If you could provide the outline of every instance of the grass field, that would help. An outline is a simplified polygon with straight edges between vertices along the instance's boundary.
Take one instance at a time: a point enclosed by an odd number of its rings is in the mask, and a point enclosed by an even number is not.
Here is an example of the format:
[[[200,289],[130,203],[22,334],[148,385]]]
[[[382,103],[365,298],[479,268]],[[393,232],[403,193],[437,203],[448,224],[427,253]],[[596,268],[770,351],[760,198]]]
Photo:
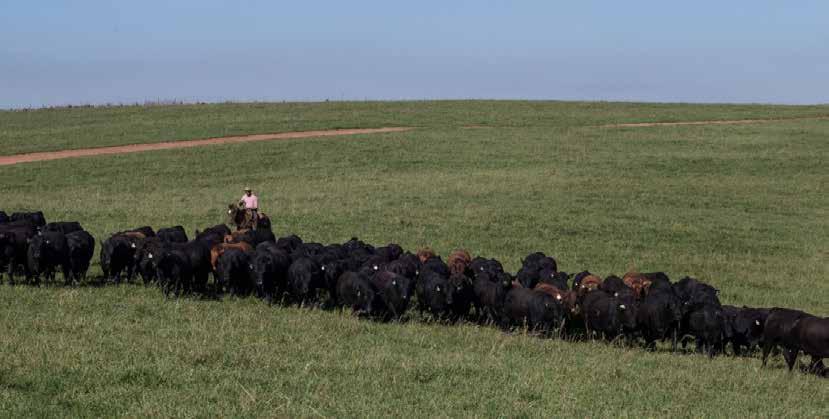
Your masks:
[[[161,106],[132,106],[93,108],[78,107],[35,110],[0,111],[0,155],[131,144],[262,133],[345,128],[373,128],[387,126],[403,126],[437,128],[450,128],[471,125],[524,128],[564,128],[615,123],[780,118],[828,117],[829,106],[698,105],[694,104],[618,103],[596,102],[460,101],[425,101],[421,102],[338,102],[316,103],[241,103]]]
[[[604,123],[828,115],[829,107],[801,107],[515,102],[418,102],[402,103],[241,104],[0,112],[0,154],[269,131],[398,125],[418,127],[409,132],[351,137],[255,143],[24,164],[0,168],[0,210],[38,207],[52,220],[78,220],[98,238],[130,226],[183,224],[189,232],[221,221],[223,207],[251,184],[279,234],[298,233],[306,240],[334,242],[357,236],[374,243],[397,242],[410,250],[427,244],[444,254],[457,246],[501,260],[514,271],[524,255],[537,249],[555,256],[564,271],[588,269],[603,275],[634,269],[666,271],[672,278],[693,274],[720,287],[723,303],[800,308],[824,316],[829,315],[828,174],[829,120],[806,120],[749,125],[599,128]],[[412,321],[402,324],[378,324],[331,312],[269,307],[253,299],[165,301],[156,289],[131,285],[116,287],[0,287],[0,416],[412,416],[760,416],[829,417],[829,382],[801,374],[788,374],[779,358],[762,371],[759,359],[651,353],[599,343],[543,340],[468,324],[450,327]]]

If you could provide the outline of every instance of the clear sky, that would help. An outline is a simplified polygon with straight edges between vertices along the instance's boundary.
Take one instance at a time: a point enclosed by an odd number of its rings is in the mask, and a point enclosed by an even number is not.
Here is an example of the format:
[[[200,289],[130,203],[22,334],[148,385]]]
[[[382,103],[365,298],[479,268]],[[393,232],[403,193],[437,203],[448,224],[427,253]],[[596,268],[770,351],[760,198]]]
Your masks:
[[[462,0],[374,1],[221,1],[205,0],[123,1],[70,0],[4,1],[0,7],[0,108],[74,104],[127,103],[161,100],[202,101],[244,100],[445,99],[462,98],[785,103],[829,103],[829,1],[604,1],[468,1]]]

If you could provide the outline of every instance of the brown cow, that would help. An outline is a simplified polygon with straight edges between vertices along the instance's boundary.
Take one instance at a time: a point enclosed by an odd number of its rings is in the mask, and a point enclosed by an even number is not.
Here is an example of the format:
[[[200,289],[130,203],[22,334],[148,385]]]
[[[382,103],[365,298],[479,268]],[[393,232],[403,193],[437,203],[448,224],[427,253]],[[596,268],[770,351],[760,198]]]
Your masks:
[[[421,263],[425,263],[425,261],[432,257],[436,256],[436,255],[432,248],[431,248],[427,246],[418,250],[416,254]]]
[[[448,256],[447,260],[447,264],[451,273],[454,274],[464,274],[471,263],[472,259],[468,251],[464,249],[456,249]]]
[[[214,271],[216,270],[216,266],[219,258],[226,250],[232,248],[241,250],[245,252],[253,252],[253,247],[249,243],[245,242],[238,243],[220,243],[212,247],[210,252],[211,258],[211,265]]]
[[[549,295],[554,298],[559,302],[567,309],[570,314],[578,314],[577,297],[575,292],[569,290],[563,291],[552,285],[545,283],[540,283],[533,289],[536,291],[542,292]]]
[[[637,298],[642,298],[645,291],[650,287],[651,281],[644,275],[638,272],[631,271],[624,274],[623,279],[624,284],[633,290]]]
[[[242,229],[232,232],[228,235],[225,235],[224,239],[224,243],[237,243],[241,241],[250,230],[251,229]]]
[[[576,290],[577,294],[581,297],[594,290],[598,288],[602,283],[602,279],[596,275],[590,274],[582,279],[578,290]]]

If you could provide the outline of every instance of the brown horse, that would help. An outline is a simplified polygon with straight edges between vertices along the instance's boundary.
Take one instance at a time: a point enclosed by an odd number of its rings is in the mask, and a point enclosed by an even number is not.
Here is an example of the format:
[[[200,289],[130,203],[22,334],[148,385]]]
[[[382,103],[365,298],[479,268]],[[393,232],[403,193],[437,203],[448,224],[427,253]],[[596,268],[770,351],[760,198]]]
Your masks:
[[[237,230],[247,229],[270,228],[270,220],[264,213],[256,213],[237,204],[232,203],[228,205],[227,216],[227,223],[236,225]]]

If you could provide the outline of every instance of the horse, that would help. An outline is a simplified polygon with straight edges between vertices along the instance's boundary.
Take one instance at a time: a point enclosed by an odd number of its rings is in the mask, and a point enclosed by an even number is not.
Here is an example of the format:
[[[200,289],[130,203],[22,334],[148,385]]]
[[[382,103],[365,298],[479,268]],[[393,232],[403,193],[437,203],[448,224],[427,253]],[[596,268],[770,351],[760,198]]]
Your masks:
[[[271,224],[269,219],[264,213],[258,213],[258,215],[251,210],[244,207],[236,203],[232,203],[228,205],[227,216],[228,224],[236,224],[237,231],[244,229],[251,229],[256,230],[257,228],[270,229]]]

